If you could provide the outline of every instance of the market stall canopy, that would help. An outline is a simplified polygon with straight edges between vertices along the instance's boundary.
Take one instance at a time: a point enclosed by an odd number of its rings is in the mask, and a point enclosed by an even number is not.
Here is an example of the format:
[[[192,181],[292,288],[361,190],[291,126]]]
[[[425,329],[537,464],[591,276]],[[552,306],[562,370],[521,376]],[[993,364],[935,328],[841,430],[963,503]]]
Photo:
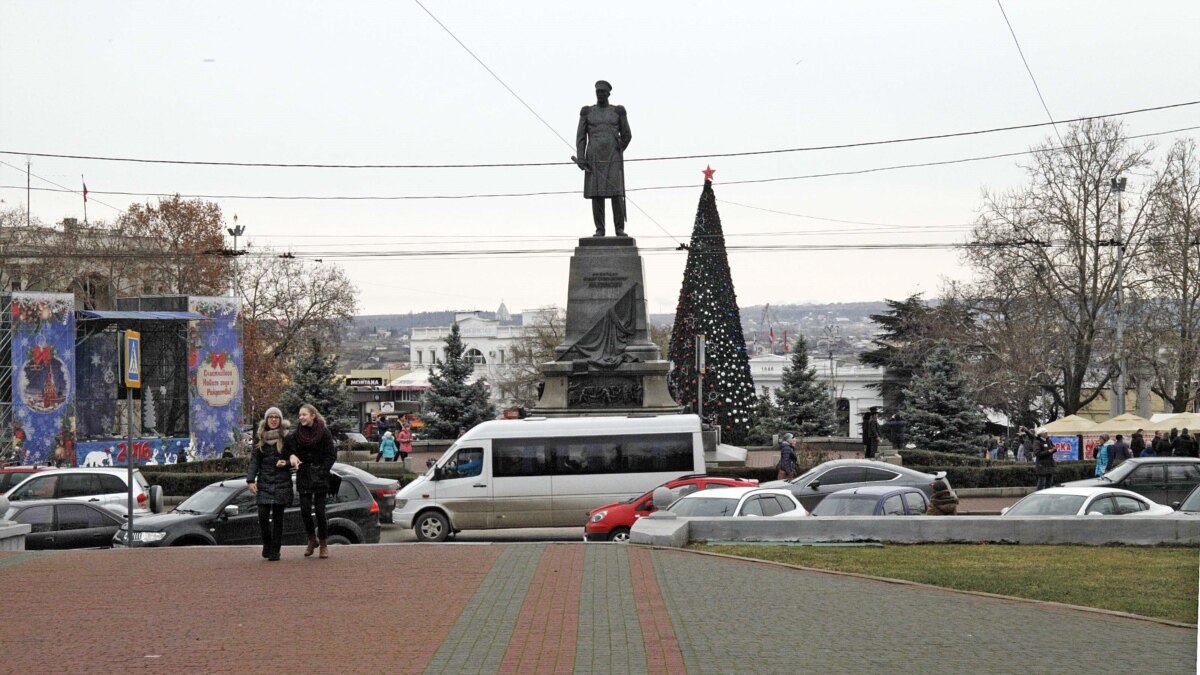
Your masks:
[[[1161,421],[1151,423],[1145,427],[1147,430],[1158,431],[1156,430],[1167,431],[1173,428],[1180,429],[1186,428],[1190,431],[1200,429],[1200,414],[1196,413],[1186,412],[1172,415],[1160,420]]]
[[[1113,434],[1117,433],[1126,434],[1132,433],[1138,429],[1145,429],[1150,428],[1150,421],[1137,415],[1130,413],[1126,413],[1097,424],[1094,428],[1088,430],[1088,433],[1106,433]]]
[[[1095,429],[1096,423],[1077,415],[1071,415],[1044,425],[1048,433],[1054,435],[1064,435],[1090,433]]]

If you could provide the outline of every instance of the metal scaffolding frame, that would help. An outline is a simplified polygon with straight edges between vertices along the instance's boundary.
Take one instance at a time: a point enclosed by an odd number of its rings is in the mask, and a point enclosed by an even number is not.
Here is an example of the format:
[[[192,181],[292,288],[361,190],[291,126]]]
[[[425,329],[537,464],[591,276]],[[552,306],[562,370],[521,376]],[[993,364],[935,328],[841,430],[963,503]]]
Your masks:
[[[12,295],[0,295],[0,464],[12,457],[14,450],[13,415],[13,398],[14,375],[12,363],[13,320],[12,315]]]

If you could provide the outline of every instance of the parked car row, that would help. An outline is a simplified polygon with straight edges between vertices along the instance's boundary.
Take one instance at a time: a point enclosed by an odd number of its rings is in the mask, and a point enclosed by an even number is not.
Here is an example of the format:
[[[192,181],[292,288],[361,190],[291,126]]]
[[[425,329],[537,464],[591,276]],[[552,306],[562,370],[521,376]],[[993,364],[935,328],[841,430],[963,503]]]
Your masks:
[[[935,481],[946,481],[944,473],[931,474],[872,460],[847,459],[823,463],[795,479],[767,482],[760,486],[736,485],[738,479],[718,479],[702,476],[690,476],[667,483],[637,498],[593,510],[585,526],[584,540],[628,541],[629,529],[636,520],[656,510],[656,501],[666,510],[684,517],[908,516],[926,514]],[[1028,495],[1000,514],[1013,517],[1038,516],[1129,516],[1152,517],[1178,513],[1200,515],[1200,458],[1140,458],[1128,461],[1103,476],[1092,480],[1072,482]],[[1169,504],[1155,500],[1175,498]]]
[[[7,491],[10,505],[3,518],[31,526],[25,542],[28,550],[129,546],[156,546],[261,544],[255,499],[244,479],[235,478],[210,484],[184,501],[172,511],[163,513],[161,488],[148,485],[138,469],[133,470],[136,497],[133,535],[126,524],[127,468],[74,468],[70,469],[49,469],[32,473]],[[342,478],[339,490],[327,502],[329,541],[334,544],[377,543],[380,537],[380,520],[384,513],[390,522],[398,481],[378,477],[349,465],[337,463],[332,470]],[[307,539],[301,522],[297,497],[285,512],[284,544],[303,544]]]

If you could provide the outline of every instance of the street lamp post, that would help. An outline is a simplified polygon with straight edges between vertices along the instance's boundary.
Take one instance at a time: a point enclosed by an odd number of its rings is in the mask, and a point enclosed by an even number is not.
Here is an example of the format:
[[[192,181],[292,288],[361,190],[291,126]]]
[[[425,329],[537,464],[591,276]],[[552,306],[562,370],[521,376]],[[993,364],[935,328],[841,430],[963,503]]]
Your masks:
[[[235,227],[227,228],[227,232],[233,239],[234,273],[232,283],[231,294],[236,297],[240,293],[239,264],[237,257],[239,253],[237,242],[239,236],[243,235],[245,231],[245,227],[238,224],[238,217],[235,213],[233,217]]]
[[[1123,341],[1124,325],[1123,296],[1123,260],[1125,247],[1122,218],[1123,214],[1123,195],[1126,185],[1126,177],[1111,178],[1110,188],[1117,195],[1117,206],[1116,243],[1117,249],[1116,272],[1116,350],[1118,374],[1115,390],[1115,405],[1112,409],[1114,416],[1124,414],[1126,409],[1126,359]]]

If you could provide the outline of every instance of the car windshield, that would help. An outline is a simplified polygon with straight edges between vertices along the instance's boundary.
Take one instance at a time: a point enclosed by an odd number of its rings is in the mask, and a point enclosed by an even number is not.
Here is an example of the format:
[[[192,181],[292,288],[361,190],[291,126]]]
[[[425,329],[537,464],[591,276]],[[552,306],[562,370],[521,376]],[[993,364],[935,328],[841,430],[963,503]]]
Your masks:
[[[1032,516],[1047,516],[1076,515],[1086,499],[1086,496],[1062,494],[1039,494],[1035,493],[1028,496],[1019,501],[1005,515]]]
[[[733,516],[736,511],[738,500],[729,498],[693,497],[695,498],[682,498],[673,503],[668,510],[682,517],[710,517]]]
[[[797,485],[801,484],[805,482],[813,476],[817,472],[817,468],[813,468],[801,475],[796,478],[791,480],[790,482]]]
[[[817,516],[840,516],[873,515],[877,501],[876,496],[864,495],[830,495],[820,502],[813,508],[812,515]]]
[[[1180,504],[1179,511],[1194,512],[1200,512],[1200,487],[1192,490],[1184,501]]]
[[[191,511],[199,513],[216,513],[230,494],[244,486],[244,483],[237,485],[225,484],[207,486],[194,494],[176,507],[177,511]]]
[[[1113,482],[1118,482],[1130,474],[1138,466],[1138,462],[1125,462],[1112,470],[1104,474],[1102,477]]]
[[[352,465],[341,463],[337,463],[334,468],[336,472],[342,475],[349,475],[360,479],[365,483],[377,482],[379,478],[368,472]]]

